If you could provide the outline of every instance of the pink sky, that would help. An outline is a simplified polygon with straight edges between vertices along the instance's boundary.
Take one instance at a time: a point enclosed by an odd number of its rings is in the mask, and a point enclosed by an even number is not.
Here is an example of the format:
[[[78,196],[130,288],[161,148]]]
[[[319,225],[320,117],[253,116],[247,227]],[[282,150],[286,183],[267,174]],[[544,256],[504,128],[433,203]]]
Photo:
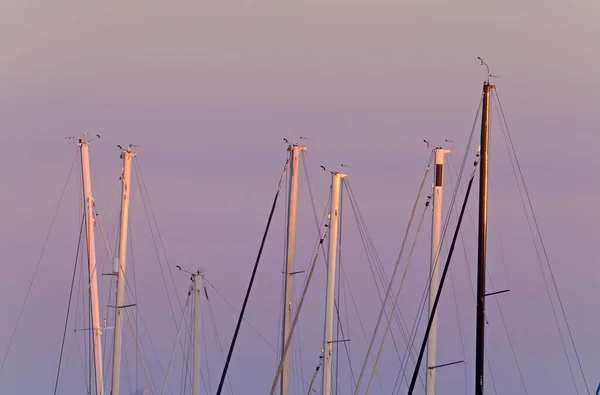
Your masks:
[[[427,156],[422,140],[456,140],[453,162],[458,166],[475,112],[484,75],[476,56],[484,57],[491,66],[537,212],[590,388],[598,386],[598,319],[594,316],[599,269],[595,266],[599,252],[594,224],[600,220],[600,211],[593,205],[600,191],[595,147],[599,145],[600,58],[598,54],[600,3],[592,0],[573,2],[545,1],[411,1],[209,1],[197,2],[137,1],[95,4],[82,2],[5,0],[0,7],[0,186],[0,312],[0,352],[3,356],[75,151],[62,137],[101,133],[102,139],[91,144],[93,190],[102,214],[116,208],[120,162],[116,145],[134,143],[171,264],[205,268],[208,277],[235,304],[240,306],[286,151],[281,137],[307,136],[309,168],[320,210],[325,202],[330,180],[318,167],[350,163],[349,177],[388,273],[396,256]],[[499,297],[530,393],[574,393],[522,212],[501,133],[493,137],[491,186],[497,211],[489,214],[501,229],[508,264],[503,268],[494,225],[490,225],[490,271],[498,288],[509,287],[512,292]],[[78,230],[80,189],[73,175],[6,366],[0,375],[0,387],[7,393],[32,395],[53,389]],[[132,194],[132,234],[140,310],[150,326],[163,365],[167,365],[175,333],[138,188]],[[277,345],[284,208],[280,204],[248,311],[248,319]],[[276,365],[274,353],[246,326],[230,370],[235,393],[262,394],[269,388]],[[369,333],[374,325],[378,302],[353,219],[349,210],[343,259]],[[309,381],[319,353],[322,324],[324,270],[319,271],[305,314],[301,361],[305,379]],[[488,348],[499,393],[521,393],[520,384],[496,309],[490,315]],[[460,253],[455,263],[456,286],[467,351],[468,389],[472,391],[474,311],[464,259]],[[462,359],[451,293],[440,314],[439,362]],[[307,266],[315,235],[306,187],[302,182],[297,265]],[[407,288],[402,304],[411,323],[424,280],[429,232],[423,232],[413,287]],[[84,388],[75,344],[73,340],[63,379],[64,395],[80,393]],[[213,303],[223,345],[228,347],[236,316],[215,296]],[[459,393],[463,388],[464,367],[438,373],[439,384]],[[365,345],[357,322],[349,328],[353,342],[353,368],[359,370]],[[381,369],[383,383],[393,382],[399,368],[391,349]],[[213,346],[210,373],[214,393],[221,365]],[[185,297],[187,276],[175,273],[179,295]],[[468,223],[465,232],[474,266],[474,233]],[[341,366],[343,376],[349,378],[347,365]],[[172,377],[176,389],[180,373]]]

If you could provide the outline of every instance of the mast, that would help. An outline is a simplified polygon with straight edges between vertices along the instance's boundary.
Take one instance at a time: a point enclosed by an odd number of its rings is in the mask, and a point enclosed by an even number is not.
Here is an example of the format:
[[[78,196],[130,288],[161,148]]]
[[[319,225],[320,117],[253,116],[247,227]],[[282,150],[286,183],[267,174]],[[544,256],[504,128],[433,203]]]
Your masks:
[[[331,395],[333,337],[334,311],[335,284],[337,260],[337,253],[339,229],[339,209],[340,203],[341,181],[347,175],[335,171],[332,175],[332,186],[330,216],[329,231],[329,249],[327,279],[326,304],[326,310],[324,334],[323,359],[322,395]]]
[[[490,92],[494,85],[489,83],[489,77],[483,86],[483,101],[481,131],[480,154],[480,179],[479,202],[478,245],[477,293],[476,340],[475,395],[483,395],[484,388],[485,322],[486,269],[487,222],[488,184],[488,163],[489,159],[488,155],[489,133],[490,101]]]
[[[431,317],[439,285],[439,276],[440,246],[442,222],[442,213],[443,205],[442,196],[444,156],[449,150],[439,147],[434,149],[435,155],[435,180],[433,196],[433,204],[432,225],[431,248],[430,284],[429,295],[429,313]],[[437,312],[435,312],[433,318],[427,345],[427,368],[426,391],[426,395],[435,395],[435,372],[436,360],[437,338]]]
[[[78,145],[81,151],[81,156],[83,183],[83,188],[85,208],[86,235],[88,258],[88,264],[90,295],[90,304],[92,320],[92,329],[95,376],[95,385],[97,395],[104,395],[103,380],[103,366],[101,337],[102,333],[100,323],[97,271],[96,263],[94,229],[95,223],[93,212],[94,202],[91,187],[91,180],[89,158],[89,144],[85,133],[83,139],[79,139]]]
[[[200,371],[201,361],[201,330],[202,326],[201,319],[201,297],[203,285],[203,281],[204,273],[198,271],[193,277],[194,308],[194,322],[193,355],[193,388],[192,395],[200,395],[201,377]]]
[[[284,304],[282,307],[283,312],[282,335],[282,350],[284,349],[289,335],[293,312],[292,308],[293,296],[294,270],[296,235],[296,222],[297,206],[298,188],[299,158],[300,152],[306,149],[306,147],[292,144],[287,148],[290,153],[290,163],[288,203],[286,249],[286,260],[284,292],[285,296]],[[281,395],[289,395],[289,380],[291,360],[288,354],[284,356],[283,367],[281,377]]]
[[[131,146],[127,150],[123,150],[121,156],[123,160],[122,183],[121,214],[119,257],[115,261],[113,271],[117,278],[116,285],[115,323],[112,378],[112,386],[111,395],[119,395],[120,385],[120,374],[121,356],[123,329],[123,317],[124,309],[130,306],[124,305],[125,281],[125,275],[127,248],[127,242],[129,218],[130,185],[131,173],[131,166],[132,158],[137,155],[131,151]]]

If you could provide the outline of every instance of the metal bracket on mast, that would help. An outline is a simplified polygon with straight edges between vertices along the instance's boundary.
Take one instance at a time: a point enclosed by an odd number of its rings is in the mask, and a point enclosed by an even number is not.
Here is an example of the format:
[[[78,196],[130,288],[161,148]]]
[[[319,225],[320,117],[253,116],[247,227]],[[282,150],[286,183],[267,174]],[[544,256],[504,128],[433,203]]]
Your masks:
[[[495,292],[487,293],[482,296],[486,297],[491,296],[508,292],[510,291],[510,289],[506,289],[504,290]]]
[[[340,340],[335,340],[329,341],[326,343],[330,344],[337,343],[349,342],[351,340],[349,339],[342,339]]]
[[[451,362],[450,363],[442,364],[436,366],[428,367],[429,370],[437,369],[439,368],[446,367],[462,363],[465,363],[464,359],[459,361]]]
[[[107,305],[107,307],[112,308],[116,308],[120,309],[124,308],[133,307],[137,305],[135,304],[129,304],[125,305],[118,306],[112,305]]]

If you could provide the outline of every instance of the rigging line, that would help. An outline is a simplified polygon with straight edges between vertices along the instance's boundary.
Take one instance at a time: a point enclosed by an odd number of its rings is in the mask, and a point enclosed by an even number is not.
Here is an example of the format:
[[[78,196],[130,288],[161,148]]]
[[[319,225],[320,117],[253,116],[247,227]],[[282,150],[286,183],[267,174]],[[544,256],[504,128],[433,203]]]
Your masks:
[[[456,186],[453,191],[449,209],[445,219],[441,235],[440,247],[435,254],[437,257],[440,254],[443,243],[446,239],[446,233],[448,229],[456,200],[459,191],[460,179],[468,156],[467,155],[475,130],[477,116],[481,108],[481,100],[472,128],[469,140],[461,166],[461,171],[458,177]],[[428,286],[431,280],[431,274],[430,274],[427,281],[417,310],[417,314],[411,330],[410,341],[412,344],[416,336],[420,319],[424,313],[429,287]],[[394,386],[394,393],[396,388],[400,389],[398,386],[401,373],[400,371],[397,376],[395,385]],[[408,365],[408,358],[406,358],[402,364],[400,369],[405,370]]]
[[[137,351],[140,358],[145,375],[152,395],[154,395],[154,389],[156,385],[152,379],[151,381],[151,376],[149,373],[145,359],[143,355],[137,335],[134,329],[132,320],[128,309],[125,309],[128,319],[132,333],[136,346]]]
[[[307,184],[307,188],[309,193],[314,219],[317,226],[317,234],[320,228],[316,208],[314,201],[314,195],[313,193],[309,175],[307,162],[306,155],[303,149],[300,153],[304,169],[304,173]]]
[[[487,348],[485,347],[484,346],[485,356],[487,360],[487,367],[489,371],[490,379],[492,385],[492,389],[493,389],[495,395],[497,395],[497,390],[495,380],[493,374],[492,366],[491,365],[491,361],[488,355]]]
[[[173,276],[164,245],[149,196],[148,192],[139,163],[138,157],[136,156],[133,161],[136,171],[134,172],[139,185],[142,204],[145,211],[148,224],[151,235],[154,248],[157,258],[157,260],[170,309],[174,325],[177,327],[177,321],[171,297],[164,272],[160,254],[156,240],[156,238],[150,217],[152,215],[158,238],[161,245],[171,278],[174,289],[177,289]],[[175,296],[180,308],[181,313],[183,314],[183,308],[177,292]],[[183,354],[183,345],[180,341],[180,347]],[[126,284],[128,287],[128,283],[126,279]]]
[[[369,233],[365,222],[353,192],[348,182],[347,184],[351,199],[351,203],[356,217],[360,235],[368,258],[369,258],[369,246],[372,250],[371,252],[374,256],[375,261],[379,266],[375,265],[375,269],[379,269],[377,272],[380,278],[382,284],[387,283],[387,279],[380,259],[374,246],[374,243]],[[411,346],[407,336],[408,330],[402,314],[400,310],[398,310],[398,314],[394,317],[406,346],[410,348],[410,357],[414,360]],[[369,267],[374,280],[380,301],[383,303],[383,298],[380,291],[372,264],[369,259]],[[398,349],[398,345],[393,332],[391,332],[391,335],[394,346],[399,362],[402,363],[402,358]],[[362,327],[362,322],[359,320],[365,338],[365,342],[368,346],[368,341]],[[385,311],[385,318],[388,319],[388,313]],[[423,388],[425,387],[425,384],[421,377]],[[355,309],[358,315],[358,311],[355,304]],[[352,292],[350,292],[352,299],[353,297]]]
[[[142,320],[142,324],[147,334],[154,352],[157,356],[157,360],[162,373],[164,374],[164,371],[160,363],[160,359],[158,358],[158,354],[152,342],[150,334],[143,320],[143,316],[140,311],[139,306],[136,306],[136,315],[135,319],[136,323],[136,330],[134,331],[134,335],[139,332],[138,321],[138,317]],[[135,276],[135,265],[133,265],[134,273],[133,290],[130,283],[126,278],[126,290],[130,295],[133,291],[135,301],[137,302],[137,294]],[[100,225],[102,234],[104,238],[108,256],[110,261],[112,260],[112,256],[105,237],[104,231]],[[131,232],[131,224],[129,230],[129,241],[131,250],[132,260],[133,264],[133,244]],[[136,357],[136,389],[138,380],[137,377],[137,373],[138,366]],[[110,288],[112,291],[112,287],[114,282],[111,278]],[[171,388],[169,385],[169,393],[173,393]],[[187,328],[187,321],[186,326]],[[106,341],[105,346],[106,348]]]
[[[44,242],[37,262],[25,296],[18,315],[16,323],[9,340],[8,345],[3,357],[2,362],[0,365],[0,375],[1,375],[11,348],[19,325],[26,305],[28,300],[37,274],[50,236],[55,223],[56,218],[69,182],[71,174],[76,162],[78,152],[76,152],[68,174],[67,179],[63,187],[58,203],[51,221],[49,229]]]
[[[77,341],[77,332],[75,332],[76,343],[77,345],[80,361],[81,366],[84,379],[84,385],[87,392],[88,387],[87,376],[85,375],[87,368],[85,361],[84,354],[81,349],[81,345],[79,341]],[[83,297],[83,277],[84,271],[80,269],[80,274],[79,285],[77,291],[77,295],[81,294]],[[76,297],[75,316],[75,322],[74,324],[76,328],[78,324],[79,303],[80,303],[79,297]],[[79,258],[81,262],[83,259],[83,254],[80,248],[80,254]]]
[[[386,338],[391,326],[391,323],[398,304],[399,298],[401,292],[412,261],[413,254],[418,241],[419,236],[425,217],[425,215],[429,208],[430,198],[429,196],[423,210],[410,253],[400,283],[399,287],[396,293],[391,312],[391,316],[389,318],[382,338],[380,347],[376,358],[371,376],[367,388],[366,395],[370,393],[372,382],[375,376],[384,347]]]
[[[175,326],[177,326],[177,321],[173,307],[173,303],[171,298],[163,268],[159,251],[158,246],[150,218],[152,210],[148,194],[146,190],[144,195],[145,186],[141,172],[141,165],[140,167],[138,161],[136,158],[133,162],[136,167],[135,175],[138,182],[137,183],[140,188],[141,194],[141,199],[145,210],[149,228],[152,238],[153,244],[157,258],[161,275],[167,296]],[[181,302],[178,296],[176,298],[179,304],[181,312],[183,310]],[[148,206],[146,204],[146,197],[148,200]],[[150,205],[150,211],[147,209]]]
[[[345,341],[343,342],[345,350],[348,357],[349,368],[353,382],[354,385],[356,385],[356,380],[354,372],[352,366],[350,357],[350,353],[348,347],[348,342]],[[335,306],[336,313],[339,325],[340,325],[341,339],[346,339],[343,328],[340,318],[339,313],[339,302]],[[336,384],[336,392],[337,390],[337,382]],[[339,340],[339,335],[338,338]]]
[[[185,320],[185,314],[182,314],[182,317],[178,326],[177,336],[176,339],[171,355],[169,365],[168,365],[166,374],[165,381],[162,393],[164,395],[166,391],[168,383],[168,379],[172,365],[174,357],[175,352],[180,340],[181,329],[183,328],[184,318]],[[187,309],[188,304],[190,299],[190,293],[188,293],[188,297],[186,298],[186,302],[183,310]]]
[[[70,311],[74,287],[78,260],[80,250],[82,234],[83,234],[83,226],[85,222],[85,211],[82,218],[77,246],[75,257],[75,263],[74,267],[69,295],[66,315],[62,341],[60,354],[59,358],[56,378],[54,391],[54,395],[58,394],[57,393],[59,380],[64,348],[66,337],[68,322],[69,315]]]
[[[307,281],[304,287],[303,292],[294,317],[290,330],[289,335],[286,340],[282,354],[278,365],[273,383],[271,388],[270,395],[274,395],[283,367],[283,362],[286,356],[290,346],[294,331],[298,321],[308,288],[314,272],[319,255],[319,249],[317,248],[313,261],[311,265],[309,275],[308,273]],[[320,239],[319,243],[321,246],[326,236],[326,232]]]
[[[426,331],[422,342],[421,347],[417,361],[417,365],[415,368],[409,389],[408,395],[412,395],[416,382],[425,349],[433,321],[438,305],[445,280],[451,260],[464,214],[467,205],[468,199],[474,179],[477,162],[475,162],[468,185],[464,200],[457,225],[443,271],[440,281],[439,288],[437,292],[429,319]]]
[[[521,200],[521,202],[531,237],[533,243],[544,282],[544,283],[554,318],[555,323],[569,369],[575,390],[578,395],[579,392],[565,343],[559,324],[555,306],[552,298],[544,270],[540,253],[537,245],[530,218],[527,214],[527,208],[515,166],[515,163],[513,163],[511,154],[515,155],[515,159],[518,167],[518,160],[516,157],[516,151],[514,151],[514,145],[512,148],[514,152],[512,152],[507,138],[508,127],[497,92],[496,93],[497,112],[500,105],[500,112],[504,120],[504,125],[502,122],[501,124],[505,142],[508,150],[512,168]],[[546,259],[551,272],[552,269],[549,264],[548,256],[543,242],[539,228],[535,219],[535,215],[532,211],[540,240],[542,244],[544,254],[546,254]],[[569,334],[571,335],[571,333],[567,319],[563,308],[563,314]],[[521,172],[521,180],[526,191],[525,180],[519,166],[519,172]],[[587,390],[587,383],[580,364],[579,366]],[[579,357],[571,336],[571,340],[578,361],[579,363]],[[534,210],[528,195],[527,193],[527,199],[529,200],[530,210]],[[560,302],[560,296],[555,282],[554,284],[557,294]],[[510,142],[512,146],[512,139]]]
[[[168,269],[174,289],[177,289],[171,267],[168,258],[162,237],[150,199],[147,187],[143,177],[143,176],[137,155],[133,162],[136,169],[135,173],[141,193],[142,201],[146,215],[154,247],[157,257],[158,264],[170,307],[174,325],[177,327],[177,319],[176,319],[170,292],[169,291],[163,268],[162,263],[150,217],[151,214],[156,228],[156,233],[158,237]],[[183,313],[183,307],[178,295],[175,291],[175,297],[179,305],[181,313]],[[180,346],[183,353],[183,346],[180,342]]]
[[[222,374],[217,392],[217,395],[220,395],[224,384],[225,379],[231,359],[237,338],[245,311],[256,274],[262,253],[266,240],[275,209],[278,197],[280,192],[282,181],[288,166],[289,160],[287,160],[285,164],[279,180],[276,194],[275,194],[270,212],[262,239],[257,256],[253,269],[250,280],[236,327]]]
[[[514,166],[515,163],[523,186],[523,189],[540,242],[543,252],[557,297],[570,339],[587,392],[590,393],[590,392],[583,370],[581,362],[574,340],[558,288],[554,274],[537,219],[524,177],[522,169],[516,151],[499,96],[496,89],[494,88],[496,102],[500,110],[504,127],[502,131],[505,131],[505,141],[508,147],[510,143],[509,153],[512,152],[514,158],[513,171],[515,171]],[[521,198],[524,207],[525,206],[522,192],[521,194]],[[520,187],[518,192],[521,192]],[[527,217],[529,223],[529,217]]]
[[[141,179],[142,183],[146,196],[152,217],[155,224],[156,230],[165,259],[167,265],[168,271],[170,275],[174,289],[176,289],[176,285],[173,274],[171,266],[169,263],[169,261],[164,243],[158,224],[153,207],[151,202],[146,184],[142,173],[141,168],[138,157],[136,155],[135,159],[137,170],[139,173],[139,178]],[[178,295],[176,292],[176,297],[181,309],[182,307],[181,301]]]
[[[468,273],[471,273],[469,264],[469,260],[463,233],[461,229],[460,234],[461,241],[464,257],[464,262]],[[497,393],[496,387],[488,351],[487,348],[484,348],[485,356],[488,367],[493,390]],[[513,348],[513,345],[507,327],[498,299],[495,299],[497,305],[500,312],[500,314],[510,346]],[[468,277],[474,304],[476,301],[475,291],[471,276],[469,274]],[[513,358],[520,375],[521,377],[522,375],[520,366],[516,357],[516,353],[513,349]],[[467,207],[467,216],[469,217],[472,228],[476,233],[474,223]],[[495,289],[491,275],[488,271],[487,277],[490,282],[490,285],[493,291]],[[454,185],[452,176],[452,172],[448,172],[452,189]],[[527,391],[523,379],[521,379],[524,390],[527,395]],[[467,379],[466,367],[465,369],[465,388],[467,388],[466,383]],[[461,343],[463,343],[463,356],[464,354],[464,343],[461,334]],[[451,168],[455,171],[454,163],[452,160]],[[448,161],[450,165],[451,155],[448,155]],[[452,281],[452,269],[451,267],[450,272]],[[452,282],[453,288],[454,291],[454,282]],[[456,306],[457,310],[458,315],[458,306]],[[459,328],[460,326],[460,322],[458,322]]]
[[[217,341],[217,345],[220,353],[221,361],[224,365],[225,359],[222,344],[221,339],[220,341],[219,331],[217,330],[216,323],[212,306],[210,299],[207,297],[207,302],[212,324],[213,330]],[[234,393],[230,378],[227,378],[230,389],[231,394]],[[205,285],[204,285],[205,296],[209,296]],[[207,282],[206,278],[203,279]]]
[[[403,253],[406,241],[407,241],[409,233],[418,205],[430,167],[433,157],[433,152],[431,152],[428,164],[417,195],[406,230],[399,254],[395,264],[385,296],[382,305],[374,331],[361,370],[355,391],[354,390],[354,395],[358,395],[363,377],[368,363],[369,357],[377,335],[378,330],[382,320],[388,300],[397,272]]]
[[[265,344],[269,346],[274,353],[279,356],[280,354],[270,342],[262,335],[258,331],[244,316],[244,321],[259,337]],[[204,279],[206,283],[210,285],[225,302],[238,314],[241,312],[236,308],[233,305],[207,278],[205,274]],[[304,383],[308,383],[292,365],[291,369]],[[228,382],[231,382],[229,378],[227,378]]]
[[[357,218],[357,224],[366,254],[369,261],[369,267],[375,283],[379,298],[381,303],[383,303],[383,299],[371,261],[369,259],[369,252],[373,255],[376,265],[374,265],[382,285],[388,283],[387,277],[371,236],[366,226],[366,223],[349,182],[346,182],[351,199],[351,204]],[[415,358],[413,354],[412,346],[407,336],[408,329],[402,313],[399,308],[395,320],[405,344],[409,348],[409,355],[414,363]],[[397,342],[393,332],[391,332],[392,341],[399,361],[401,364],[403,359],[400,355]],[[421,377],[423,388],[425,388],[425,383]],[[388,314],[386,310],[385,315],[386,321],[388,318]],[[368,342],[365,338],[367,344]]]
[[[462,327],[460,323],[460,318],[457,297],[456,293],[455,284],[453,278],[452,267],[449,271],[450,276],[450,280],[452,287],[453,294],[455,303],[455,307],[458,327],[460,340],[461,344],[462,354],[462,359],[466,361],[466,354],[463,336],[463,332]],[[465,395],[467,392],[467,376],[466,365],[464,371],[464,385]]]
[[[206,361],[209,362],[210,360],[208,352],[208,346],[207,348],[208,343],[206,339],[206,332],[205,328],[203,328],[202,333],[203,341],[205,345],[204,350]],[[207,372],[207,376],[208,386],[207,393],[212,393],[212,385],[210,377],[211,377],[210,370],[210,362],[205,365]],[[204,324],[204,319],[202,322],[202,327],[206,326]],[[196,303],[195,299],[193,303]],[[206,388],[206,384],[205,382],[205,386]]]

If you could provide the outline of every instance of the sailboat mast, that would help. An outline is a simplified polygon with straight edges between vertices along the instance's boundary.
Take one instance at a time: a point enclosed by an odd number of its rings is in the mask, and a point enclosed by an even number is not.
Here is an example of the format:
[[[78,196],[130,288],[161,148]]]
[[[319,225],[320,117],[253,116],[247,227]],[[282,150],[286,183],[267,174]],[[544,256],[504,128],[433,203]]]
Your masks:
[[[431,316],[439,286],[439,277],[440,245],[442,224],[443,194],[443,180],[444,156],[449,150],[439,147],[434,150],[435,154],[435,179],[433,195],[433,202],[432,225],[431,248],[430,284],[429,293],[429,314]],[[427,346],[427,368],[426,391],[426,395],[435,395],[435,375],[437,340],[437,313],[432,313],[434,314]]]
[[[326,306],[326,310],[324,334],[323,361],[322,395],[330,395],[331,391],[333,351],[333,335],[334,313],[335,286],[339,227],[339,212],[341,188],[341,181],[347,175],[335,171],[332,176],[331,209],[330,207],[329,239],[328,269],[327,274]]]
[[[132,159],[135,155],[129,147],[127,150],[123,150],[121,156],[123,160],[122,185],[121,214],[119,256],[115,261],[113,271],[117,278],[116,283],[115,326],[113,356],[112,385],[111,395],[119,395],[120,389],[120,376],[121,356],[123,329],[123,317],[124,309],[128,307],[124,304],[125,284],[125,275],[127,248],[127,242],[129,218],[130,184]]]
[[[282,308],[283,312],[282,335],[282,350],[284,349],[289,335],[293,313],[292,307],[293,297],[294,269],[296,236],[296,226],[297,204],[298,192],[299,158],[300,152],[306,149],[304,146],[292,144],[287,148],[290,153],[290,171],[289,175],[290,179],[289,185],[288,202],[286,247],[286,262],[284,291],[285,297],[284,304]],[[282,373],[281,378],[281,395],[289,395],[289,383],[291,360],[289,353],[284,356]]]
[[[93,211],[94,203],[91,187],[91,180],[89,158],[89,144],[84,133],[84,138],[79,140],[78,144],[81,152],[82,173],[83,179],[83,189],[85,205],[86,238],[87,244],[90,299],[92,322],[92,329],[95,376],[95,385],[97,395],[104,395],[103,378],[103,370],[102,347],[101,338],[102,334],[100,322],[97,271],[96,262],[94,229],[95,223]]]
[[[475,395],[483,395],[484,391],[484,367],[485,345],[485,306],[486,284],[486,256],[487,234],[488,190],[488,164],[489,158],[488,154],[489,134],[490,102],[490,93],[493,86],[488,79],[483,86],[483,101],[481,131],[480,154],[480,179],[479,202],[478,245],[477,295],[476,338]]]
[[[200,369],[201,363],[201,330],[202,326],[201,315],[201,299],[203,284],[203,280],[204,274],[199,271],[194,275],[193,282],[194,304],[194,327],[193,350],[193,388],[192,395],[200,395],[201,379]]]

